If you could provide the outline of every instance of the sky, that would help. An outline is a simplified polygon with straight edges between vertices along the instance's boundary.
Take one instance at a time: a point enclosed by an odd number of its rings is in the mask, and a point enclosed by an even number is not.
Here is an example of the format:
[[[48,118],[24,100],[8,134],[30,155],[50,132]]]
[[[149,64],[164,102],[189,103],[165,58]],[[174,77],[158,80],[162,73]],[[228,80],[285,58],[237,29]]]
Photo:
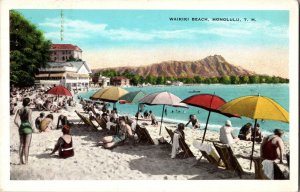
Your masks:
[[[289,19],[289,12],[277,10],[245,10],[233,11],[215,10],[211,11],[207,10],[91,10],[63,10],[63,26],[64,35],[62,41],[60,36],[61,24],[61,10],[55,9],[23,9],[18,11],[27,19],[36,25],[52,43],[70,43],[79,46],[83,51],[83,59],[89,64],[91,69],[122,66],[142,66],[169,60],[188,61],[199,60],[210,55],[221,55],[230,63],[258,73],[284,77],[288,77]],[[217,21],[213,18],[222,18],[233,19],[233,21]],[[186,18],[186,20],[176,21],[171,21],[170,18]],[[204,19],[202,20],[193,20],[192,18]]]

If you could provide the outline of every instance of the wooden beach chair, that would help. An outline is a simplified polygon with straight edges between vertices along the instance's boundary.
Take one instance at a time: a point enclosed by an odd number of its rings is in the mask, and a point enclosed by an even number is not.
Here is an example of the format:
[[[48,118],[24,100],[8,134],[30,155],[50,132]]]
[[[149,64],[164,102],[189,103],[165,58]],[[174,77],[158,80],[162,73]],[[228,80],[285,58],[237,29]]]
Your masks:
[[[154,145],[154,141],[152,139],[148,131],[145,127],[141,127],[141,126],[137,124],[136,127],[135,133],[137,134],[138,138],[138,142],[141,143]]]
[[[174,134],[172,130],[166,127],[165,128],[171,139],[169,142],[169,143],[173,143],[173,138]]]
[[[214,142],[213,143],[213,144],[218,152],[220,157],[225,165],[226,169],[231,170],[235,173],[237,173],[240,178],[242,178],[242,175],[245,174],[235,155],[234,155],[232,150],[230,146],[225,144],[221,144]]]
[[[179,145],[182,150],[182,152],[178,154],[179,157],[184,158],[195,157],[194,155],[186,143],[182,138],[179,138],[178,141],[179,141]],[[173,144],[173,139],[174,133],[170,128],[169,130],[166,126],[165,128],[167,132],[170,136],[171,137],[171,141]]]
[[[87,118],[81,114],[76,110],[75,111],[75,112],[84,124],[88,127],[92,127],[94,131],[98,130],[97,127],[98,126],[96,126]]]
[[[285,175],[281,169],[280,169],[279,165],[275,162],[273,163],[274,167],[274,180],[285,180],[289,179],[289,175]]]

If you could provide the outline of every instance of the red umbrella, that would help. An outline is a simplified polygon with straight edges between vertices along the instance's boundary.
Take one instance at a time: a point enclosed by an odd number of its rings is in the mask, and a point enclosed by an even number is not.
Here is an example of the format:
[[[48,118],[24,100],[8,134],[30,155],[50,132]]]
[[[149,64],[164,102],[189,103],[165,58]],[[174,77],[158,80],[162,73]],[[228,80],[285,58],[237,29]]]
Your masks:
[[[73,95],[71,93],[66,87],[62,86],[57,86],[50,88],[47,92],[46,90],[46,94],[58,95],[71,96]]]
[[[203,144],[205,136],[210,115],[211,112],[215,112],[226,116],[229,117],[240,117],[237,115],[235,115],[227,113],[223,113],[217,109],[226,103],[226,101],[222,98],[213,94],[198,94],[189,97],[183,100],[182,103],[185,103],[193,106],[202,108],[208,111],[209,111],[209,113],[207,119],[203,137],[202,142]]]

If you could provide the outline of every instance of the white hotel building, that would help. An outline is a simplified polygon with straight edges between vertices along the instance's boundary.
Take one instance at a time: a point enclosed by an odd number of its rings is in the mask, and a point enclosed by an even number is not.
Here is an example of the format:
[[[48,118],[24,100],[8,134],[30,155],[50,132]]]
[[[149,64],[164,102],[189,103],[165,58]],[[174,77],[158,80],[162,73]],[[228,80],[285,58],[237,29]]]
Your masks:
[[[56,85],[62,85],[66,87],[72,91],[82,91],[88,89],[89,86],[91,70],[90,69],[86,62],[81,60],[82,52],[80,48],[76,46],[69,44],[53,44],[50,50],[50,62],[47,63],[47,67],[39,69],[39,74],[35,75],[36,79],[35,83],[41,85],[49,86]]]

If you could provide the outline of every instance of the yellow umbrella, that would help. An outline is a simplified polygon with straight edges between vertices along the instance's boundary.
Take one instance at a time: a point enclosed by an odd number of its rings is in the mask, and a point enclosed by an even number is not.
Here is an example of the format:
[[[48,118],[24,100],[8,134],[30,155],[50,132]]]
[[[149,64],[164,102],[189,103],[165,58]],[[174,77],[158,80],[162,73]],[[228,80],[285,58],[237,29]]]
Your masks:
[[[231,101],[226,103],[219,108],[220,111],[224,113],[236,114],[254,119],[272,120],[285,122],[288,123],[289,121],[289,114],[285,109],[272,99],[267,97],[261,96],[257,95],[259,96],[245,96],[232,100]]]
[[[112,86],[110,87],[106,87],[108,88],[101,89],[95,93],[89,98],[94,99],[99,99],[99,100],[111,102],[116,103],[119,99],[119,98],[128,93],[128,91],[119,87]]]
[[[258,96],[245,96],[234,99],[226,103],[219,108],[220,111],[224,113],[235,114],[236,114],[254,119],[255,121],[254,127],[256,127],[258,119],[279,121],[289,123],[289,114],[285,109],[272,99],[264,96],[256,95]],[[252,159],[254,148],[254,141],[255,141],[253,138],[252,152],[250,164],[250,168],[251,170]],[[254,138],[255,138],[256,131],[254,131]]]

